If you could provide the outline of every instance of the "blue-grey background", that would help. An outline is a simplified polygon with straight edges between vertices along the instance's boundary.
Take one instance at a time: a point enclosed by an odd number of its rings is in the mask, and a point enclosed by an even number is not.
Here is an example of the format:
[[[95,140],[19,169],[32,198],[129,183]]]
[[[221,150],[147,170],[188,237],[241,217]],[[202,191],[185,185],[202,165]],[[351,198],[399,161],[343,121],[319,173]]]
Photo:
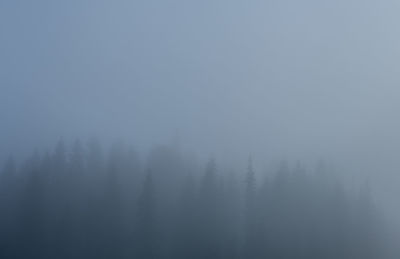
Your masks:
[[[284,0],[250,1],[214,0],[194,1],[172,0],[156,1],[100,0],[38,1],[0,0],[0,159],[12,154],[22,156],[36,148],[48,148],[61,138],[68,140],[95,136],[108,142],[120,138],[131,142],[139,149],[148,150],[153,144],[164,143],[177,136],[185,147],[204,157],[214,155],[222,161],[246,161],[248,154],[252,154],[261,171],[268,160],[284,157],[309,160],[323,158],[331,159],[349,179],[369,178],[379,194],[380,201],[391,212],[400,211],[397,200],[400,194],[400,120],[400,2],[393,0],[374,1],[370,0]]]

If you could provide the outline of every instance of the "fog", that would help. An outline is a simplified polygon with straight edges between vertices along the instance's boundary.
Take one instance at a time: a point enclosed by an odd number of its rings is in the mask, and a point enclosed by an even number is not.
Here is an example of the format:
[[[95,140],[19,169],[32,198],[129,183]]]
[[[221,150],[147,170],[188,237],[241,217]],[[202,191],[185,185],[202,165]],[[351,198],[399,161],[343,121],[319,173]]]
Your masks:
[[[370,186],[374,202],[389,230],[400,227],[399,185],[400,124],[396,116],[400,108],[400,81],[398,65],[400,58],[400,3],[394,0],[282,1],[183,1],[179,0],[153,1],[101,0],[39,1],[14,1],[2,0],[0,6],[0,161],[7,161],[11,154],[19,171],[35,150],[43,161],[48,153],[51,158],[57,143],[65,143],[67,151],[72,149],[76,139],[80,139],[84,148],[95,137],[107,153],[117,143],[133,147],[141,164],[137,187],[145,180],[145,172],[155,166],[162,172],[159,160],[152,160],[159,149],[172,154],[179,153],[196,179],[202,179],[207,161],[215,158],[218,174],[224,175],[233,170],[242,184],[250,155],[259,187],[267,176],[272,182],[282,160],[286,161],[293,169],[298,160],[312,176],[319,161],[325,161],[334,178],[355,197],[366,181]],[[164,181],[153,174],[155,181]]]

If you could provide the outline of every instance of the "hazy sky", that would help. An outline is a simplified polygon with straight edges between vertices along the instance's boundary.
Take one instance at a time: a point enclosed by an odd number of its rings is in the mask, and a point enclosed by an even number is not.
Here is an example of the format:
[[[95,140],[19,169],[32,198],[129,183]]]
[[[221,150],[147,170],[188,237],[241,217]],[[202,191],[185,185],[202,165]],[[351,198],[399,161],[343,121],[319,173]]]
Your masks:
[[[157,143],[167,142],[177,131],[184,144],[207,155],[213,152],[232,159],[255,152],[258,159],[267,155],[305,157],[331,156],[356,166],[357,170],[372,172],[395,190],[399,185],[400,125],[399,121],[400,103],[400,2],[395,0],[378,1],[364,0],[288,0],[244,1],[212,0],[196,1],[162,0],[65,1],[43,0],[31,1],[1,0],[0,5],[0,154],[49,145],[62,137],[69,139],[94,135],[106,139],[121,138],[130,140],[141,148]]]

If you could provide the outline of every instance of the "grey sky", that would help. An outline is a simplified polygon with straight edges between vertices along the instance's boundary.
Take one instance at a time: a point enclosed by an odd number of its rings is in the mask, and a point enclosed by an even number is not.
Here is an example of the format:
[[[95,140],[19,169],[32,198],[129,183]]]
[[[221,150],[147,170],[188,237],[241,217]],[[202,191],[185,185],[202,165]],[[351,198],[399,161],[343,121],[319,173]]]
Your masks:
[[[331,156],[369,174],[378,175],[384,184],[395,190],[400,182],[397,175],[400,146],[398,114],[400,110],[400,17],[400,3],[394,0],[378,1],[365,0],[245,1],[181,1],[177,0],[157,1],[131,1],[125,0],[103,1],[30,1],[2,0],[0,4],[0,115],[1,124],[0,145],[1,155],[52,143],[61,137],[67,138],[95,136],[107,139],[120,138],[129,139],[140,148],[167,141],[177,132],[187,146],[207,155],[213,152],[232,160],[254,152],[259,160],[265,156],[286,156],[300,158]]]

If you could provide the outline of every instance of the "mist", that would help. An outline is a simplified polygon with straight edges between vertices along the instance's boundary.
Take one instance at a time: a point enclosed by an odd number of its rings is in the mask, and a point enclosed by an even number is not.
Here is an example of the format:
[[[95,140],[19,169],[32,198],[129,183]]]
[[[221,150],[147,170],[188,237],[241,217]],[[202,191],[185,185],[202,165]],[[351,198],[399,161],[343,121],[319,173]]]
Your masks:
[[[204,185],[213,190],[214,180],[226,187],[232,174],[238,183],[233,194],[237,211],[227,213],[232,207],[223,211],[228,219],[237,231],[228,245],[215,245],[227,253],[201,254],[208,250],[198,246],[186,255],[179,245],[158,241],[157,255],[171,258],[367,258],[364,250],[362,254],[356,248],[371,242],[370,258],[399,258],[392,244],[398,241],[400,209],[397,198],[400,194],[400,80],[397,61],[400,60],[400,4],[396,1],[0,1],[0,165],[3,165],[2,209],[11,212],[0,221],[0,226],[13,225],[1,239],[7,241],[0,251],[5,258],[99,258],[100,255],[89,252],[96,248],[109,246],[103,258],[154,258],[156,256],[134,246],[138,209],[136,206],[147,183],[153,182],[161,217],[157,226],[163,228],[176,222],[181,204],[177,191],[193,184],[193,198],[200,207],[190,209],[198,216],[219,206],[199,202],[207,199],[201,191]],[[323,227],[335,217],[319,213],[317,205],[307,209],[303,205],[318,204],[317,197],[331,197],[340,192],[351,216],[340,222],[354,226],[354,215],[358,215],[358,201],[362,192],[374,209],[369,209],[378,228],[370,232],[375,240],[357,240],[359,243],[340,238],[340,235],[322,231],[321,236],[333,237],[349,246],[335,253],[321,243],[306,249],[295,240],[278,239],[294,233],[278,228],[254,238],[247,231],[254,228],[269,229],[268,224],[279,226],[297,220],[289,217],[277,223],[263,211],[272,211],[281,217],[289,212],[283,209],[286,206],[297,213],[293,200],[286,202],[266,197],[279,195],[279,172],[287,170],[290,196],[300,195],[306,223],[316,216]],[[103,233],[116,232],[124,246],[114,246],[106,237],[79,247],[66,237],[72,233],[59,234],[66,239],[51,243],[62,209],[53,204],[58,200],[68,205],[74,220],[60,217],[73,226],[88,226],[84,218],[104,215],[91,227]],[[116,187],[123,208],[108,218],[103,210],[115,203],[111,189]],[[202,233],[187,226],[176,227],[194,233],[196,243],[205,245],[207,240],[214,244],[209,236],[212,232]],[[126,231],[107,230],[98,226],[124,217]],[[33,195],[46,209],[39,213],[27,205],[26,196]],[[248,198],[248,166],[254,171],[254,197]],[[28,230],[35,223],[34,215],[45,222],[46,235],[41,230]],[[14,253],[44,234],[41,244],[31,244],[30,253]],[[217,224],[208,215],[195,219],[187,214],[184,220]],[[93,241],[95,233],[76,229],[71,232]],[[103,153],[95,162],[90,160],[94,145]],[[164,229],[157,237],[176,235],[179,231]],[[306,229],[302,240],[316,240],[313,232]],[[282,254],[279,249],[293,249],[297,255]],[[119,175],[115,187],[107,174]],[[307,195],[299,189],[307,187],[315,192]],[[266,227],[260,227],[259,217],[265,217]],[[300,180],[294,176],[296,171],[305,171]],[[215,179],[204,181],[209,170]],[[90,188],[71,197],[72,191]],[[250,237],[254,239],[254,247],[246,245]],[[321,164],[327,168],[321,181]],[[212,201],[221,195],[210,191]],[[264,194],[267,185],[276,191]],[[207,169],[207,164],[215,163],[215,170]],[[225,214],[241,214],[233,220]],[[51,251],[47,247],[56,244],[60,247]],[[74,177],[61,177],[75,171]],[[338,203],[328,205],[335,209]],[[246,221],[256,222],[254,227]],[[66,165],[57,164],[62,159]],[[188,183],[188,175],[194,178]]]

